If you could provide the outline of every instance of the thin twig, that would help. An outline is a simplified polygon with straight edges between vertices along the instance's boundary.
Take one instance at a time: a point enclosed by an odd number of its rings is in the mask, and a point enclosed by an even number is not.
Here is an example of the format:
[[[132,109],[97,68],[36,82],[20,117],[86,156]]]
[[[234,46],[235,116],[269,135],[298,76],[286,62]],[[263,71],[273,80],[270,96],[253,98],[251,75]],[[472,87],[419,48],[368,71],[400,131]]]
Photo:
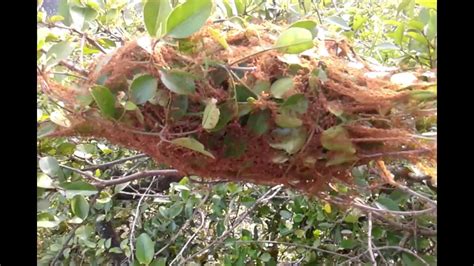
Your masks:
[[[76,75],[71,73],[63,72],[51,72],[52,74],[57,75],[62,75],[69,76],[77,78],[84,80],[88,80],[88,78],[83,76]]]
[[[328,250],[323,249],[315,247],[302,244],[286,242],[273,241],[261,240],[238,240],[240,241],[236,241],[236,243],[262,243],[277,244],[281,245],[299,247],[313,250],[334,255],[339,256],[350,259],[353,258],[347,255],[343,254],[342,254]]]
[[[370,211],[368,214],[368,252],[369,252],[372,264],[376,266],[377,264],[375,260],[375,257],[372,248],[372,214]]]
[[[122,163],[128,161],[139,159],[145,157],[146,157],[149,155],[141,153],[143,154],[140,154],[124,158],[119,159],[109,162],[97,165],[93,165],[83,169],[84,170],[91,170],[107,168],[113,165]]]
[[[69,62],[65,60],[62,60],[58,62],[58,65],[64,66],[65,67],[72,71],[80,74],[85,77],[87,77],[89,75],[88,71],[85,70],[81,68],[77,67],[72,63]]]
[[[155,177],[153,177],[153,178],[145,192],[141,197],[137,205],[137,207],[135,211],[135,216],[130,229],[131,229],[130,234],[130,243],[131,259],[131,263],[135,262],[134,261],[134,254],[133,256],[134,245],[133,247],[134,238],[136,223],[140,214],[140,207],[142,202],[145,197],[145,196],[151,188],[151,187],[155,181]]]
[[[246,217],[259,205],[264,202],[266,202],[275,196],[282,189],[283,185],[278,185],[271,188],[258,199],[256,201],[253,206],[246,210],[237,220],[232,226],[222,233],[222,235],[216,239],[204,248],[190,256],[182,261],[182,265],[186,265],[186,261],[187,262],[195,257],[212,251],[212,249],[221,244],[234,229],[243,222]]]
[[[186,249],[187,247],[191,242],[197,235],[202,229],[205,224],[205,216],[201,210],[198,210],[198,211],[201,216],[201,223],[199,227],[195,232],[188,240],[185,244],[181,249],[174,259],[170,262],[170,266],[177,261],[177,259],[182,257],[182,255]]]
[[[168,176],[166,177],[175,176],[180,176],[179,172],[177,170],[173,169],[164,169],[162,170],[152,170],[135,173],[128,176],[123,177],[116,179],[106,180],[102,180],[102,182],[100,183],[93,183],[93,185],[100,187],[106,187],[120,184],[129,182],[134,180],[152,176]]]
[[[372,250],[374,250],[378,251],[381,250],[390,249],[394,249],[408,253],[412,255],[426,265],[429,265],[425,260],[412,251],[408,249],[398,246],[385,246],[381,247],[377,247]],[[350,262],[355,260],[361,257],[367,253],[369,251],[367,250],[362,253],[356,256],[341,263],[340,265],[343,265]]]
[[[103,185],[105,180],[104,180],[97,178],[90,174],[81,170],[65,165],[60,165],[60,167],[62,167],[66,169],[70,170],[79,174],[86,178],[94,181],[99,184]]]
[[[189,217],[177,233],[170,239],[166,245],[156,252],[154,256],[156,257],[158,255],[171,245],[181,234],[187,227],[189,225],[195,214],[204,203],[208,200],[210,193],[210,189],[209,189],[204,197],[199,204],[195,209],[193,213],[190,218]]]

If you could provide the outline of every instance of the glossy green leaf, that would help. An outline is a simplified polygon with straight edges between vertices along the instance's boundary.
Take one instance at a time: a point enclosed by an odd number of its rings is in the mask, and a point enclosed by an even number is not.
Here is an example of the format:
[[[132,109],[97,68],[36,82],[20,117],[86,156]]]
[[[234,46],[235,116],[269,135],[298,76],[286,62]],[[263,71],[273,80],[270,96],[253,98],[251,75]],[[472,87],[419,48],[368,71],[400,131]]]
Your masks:
[[[258,80],[255,84],[252,90],[255,94],[260,95],[262,91],[263,92],[269,92],[270,90],[271,84],[269,81],[263,80]]]
[[[217,125],[210,131],[218,131],[224,128],[233,118],[236,113],[235,107],[235,103],[232,101],[228,101],[218,106],[219,110],[219,119]]]
[[[97,189],[96,187],[90,184],[83,181],[77,181],[73,182],[69,182],[61,185],[61,186],[65,191],[66,197],[68,198],[72,198],[77,195],[90,196],[96,194],[98,190]]]
[[[156,78],[150,75],[143,75],[135,78],[132,82],[130,86],[130,90],[133,102],[138,105],[144,104],[155,96],[157,90],[157,86],[158,82]]]
[[[170,115],[172,119],[177,120],[181,119],[187,112],[188,108],[188,97],[185,95],[178,95],[173,101],[171,105],[171,111]]]
[[[366,21],[367,23],[368,17],[362,16],[358,14],[357,13],[354,17],[353,22],[352,29],[355,31],[359,30],[362,26],[363,25],[364,25]]]
[[[166,27],[167,31],[167,35],[176,38],[185,38],[189,36],[199,30],[205,23],[211,14],[212,4],[212,0],[187,0],[187,1],[175,7],[169,15],[167,19],[167,23]]]
[[[293,80],[291,77],[286,77],[288,78],[281,78],[276,81],[271,85],[271,89],[270,89],[273,96],[280,99],[284,97],[285,93],[289,91],[293,88],[294,85]]]
[[[171,206],[170,207],[167,212],[168,217],[172,219],[179,215],[183,210],[183,204],[179,203],[176,203]]]
[[[39,174],[37,177],[37,187],[44,188],[54,188],[53,183],[53,181],[48,175],[44,174]]]
[[[298,128],[293,128],[285,131],[285,133],[278,137],[278,142],[268,144],[273,148],[283,150],[290,154],[294,154],[300,150],[304,145],[306,141],[307,137],[307,130],[303,127]],[[272,133],[278,132],[277,130]]]
[[[253,113],[251,113],[249,118],[247,122],[247,126],[251,132],[258,136],[260,136],[267,132],[270,126],[270,121],[271,111],[267,109],[263,110],[259,110]]]
[[[293,27],[286,30],[282,32],[275,43],[275,47],[280,49],[282,52],[290,54],[297,54],[309,49],[314,46],[312,33],[308,30],[304,28],[297,27]]]
[[[66,59],[72,52],[74,50],[74,46],[70,43],[66,41],[62,41],[64,42],[57,43],[50,47],[46,55],[47,61],[46,65],[48,66],[52,66],[57,64],[58,63],[62,60]]]
[[[321,136],[321,142],[324,148],[333,151],[340,151],[349,153],[353,155],[356,151],[354,146],[350,139],[348,134],[344,127],[340,126],[334,126],[324,131]]]
[[[48,157],[42,157],[39,161],[39,166],[42,171],[46,174],[50,176],[54,176],[57,175],[60,169],[59,163],[57,161],[54,157],[46,156]]]
[[[275,118],[275,122],[279,127],[288,128],[295,128],[299,127],[303,124],[302,120],[296,117],[291,116],[287,114],[277,114]]]
[[[208,102],[205,108],[203,115],[202,125],[204,129],[209,130],[214,129],[218,123],[220,114],[220,110],[217,108],[216,104],[217,100],[213,98],[208,101]]]
[[[117,112],[115,106],[115,98],[111,91],[107,88],[107,87],[98,85],[93,87],[92,87],[90,91],[93,98],[96,103],[104,116],[108,118],[116,118]]]
[[[344,30],[349,30],[351,29],[345,20],[340,17],[336,16],[331,16],[324,19],[327,23],[338,26]]]
[[[155,37],[159,37],[165,33],[166,25],[167,18],[172,9],[169,0],[147,0],[143,8],[144,13],[144,22],[146,29],[150,36]]]
[[[289,28],[293,28],[297,27],[298,28],[302,28],[306,29],[312,33],[313,38],[315,38],[317,33],[316,27],[317,25],[316,21],[312,20],[299,20],[290,25]]]
[[[378,205],[380,208],[395,211],[400,211],[399,206],[398,208],[398,203],[388,197],[384,196],[380,196],[377,200],[376,205]]]
[[[186,72],[181,71],[177,70],[173,70],[167,71],[163,70],[159,71],[161,78],[161,80],[166,87],[171,91],[178,94],[183,95],[187,95],[191,94],[195,92],[195,82],[193,77]]]
[[[190,137],[185,137],[183,138],[178,138],[171,141],[171,143],[172,143],[179,146],[187,148],[205,155],[214,159],[215,159],[214,155],[213,155],[209,152],[205,150],[204,145],[195,139]]]
[[[165,257],[160,257],[160,258],[153,260],[151,264],[149,265],[152,266],[166,266],[166,264],[167,258]]]
[[[89,211],[89,204],[85,198],[81,195],[75,195],[71,200],[71,209],[73,214],[83,220],[87,218]]]
[[[98,12],[93,9],[94,8],[87,7],[71,6],[69,10],[72,22],[72,26],[76,29],[81,31],[86,30],[89,26],[89,22],[96,18],[98,16]]]
[[[236,88],[236,97],[238,102],[247,102],[248,98],[251,98],[249,97],[256,99],[258,98],[258,95],[254,92],[246,87],[241,85],[237,85]]]
[[[305,96],[304,94],[295,94],[285,99],[287,100],[283,103],[281,107],[290,110],[297,112],[301,114],[305,113],[307,111],[308,105],[308,101]]]
[[[142,233],[136,240],[136,249],[135,254],[138,261],[142,264],[150,264],[153,259],[154,255],[154,246],[155,244],[151,239],[148,234],[144,233]]]
[[[260,261],[261,260],[264,262],[269,262],[272,257],[268,252],[263,253],[260,257]]]

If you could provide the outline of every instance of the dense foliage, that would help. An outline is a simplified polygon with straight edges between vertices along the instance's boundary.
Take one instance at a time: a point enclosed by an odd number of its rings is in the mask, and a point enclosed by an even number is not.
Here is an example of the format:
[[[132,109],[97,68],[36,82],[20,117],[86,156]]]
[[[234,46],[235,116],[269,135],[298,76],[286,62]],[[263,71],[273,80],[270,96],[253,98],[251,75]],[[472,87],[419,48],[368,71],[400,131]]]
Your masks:
[[[281,186],[268,187],[226,180],[211,181],[195,176],[183,176],[146,156],[111,144],[102,139],[71,137],[47,138],[58,127],[69,127],[71,122],[66,117],[67,107],[39,89],[38,98],[38,264],[61,263],[68,265],[121,263],[163,265],[177,264],[272,265],[283,261],[310,265],[321,264],[368,263],[418,265],[436,265],[436,166],[426,161],[417,162],[397,161],[387,167],[379,160],[351,169],[355,185],[349,188],[343,183],[334,183],[318,200]],[[209,17],[216,23],[227,20],[242,28],[247,35],[258,32],[256,25],[300,23],[300,26],[281,34],[276,45],[285,48],[287,53],[299,53],[309,48],[305,33],[323,35],[327,38],[346,39],[363,60],[403,70],[423,69],[427,81],[431,80],[436,64],[436,2],[410,0],[377,2],[364,0],[356,1],[267,1],[263,0],[205,1],[73,1],[62,0],[55,14],[49,13],[38,3],[38,72],[65,86],[74,86],[73,81],[88,79],[88,71],[101,53],[106,54],[140,36],[147,35],[158,37],[165,35],[175,38],[189,37],[203,26]],[[418,101],[412,112],[429,114],[401,120],[411,125],[426,138],[436,133],[436,111],[435,90],[413,92],[409,95]],[[150,75],[135,77],[130,85],[131,98],[120,103],[125,111],[136,111],[138,106],[152,99],[156,82]],[[82,98],[87,105],[94,101],[105,116],[118,117],[106,87],[97,86],[91,92],[93,98]],[[181,72],[159,73],[168,89],[179,95],[195,89]],[[213,130],[218,124],[213,116],[218,113],[215,102],[206,103],[202,125],[204,129]],[[213,156],[201,146],[187,139],[178,144],[208,156]],[[280,98],[280,87],[287,87],[287,80],[282,79],[272,85],[271,90],[274,98]],[[212,38],[225,47],[227,43],[220,32],[210,30]],[[182,41],[177,44],[180,50],[194,49],[192,41]],[[254,130],[261,130],[261,122],[256,118]]]

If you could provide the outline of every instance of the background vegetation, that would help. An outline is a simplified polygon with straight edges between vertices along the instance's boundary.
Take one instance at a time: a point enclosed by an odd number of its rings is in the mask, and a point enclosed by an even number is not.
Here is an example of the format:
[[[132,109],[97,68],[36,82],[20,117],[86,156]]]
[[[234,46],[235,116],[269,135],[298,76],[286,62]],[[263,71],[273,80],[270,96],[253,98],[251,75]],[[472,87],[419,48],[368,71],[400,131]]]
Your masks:
[[[380,176],[372,164],[355,168],[352,172],[358,189],[356,205],[346,206],[336,199],[349,190],[341,184],[332,186],[328,199],[315,199],[280,186],[269,187],[223,181],[207,182],[195,176],[183,177],[173,174],[162,177],[149,171],[166,168],[141,154],[112,145],[102,140],[74,138],[45,138],[55,125],[67,123],[61,116],[61,103],[54,102],[39,90],[37,100],[38,140],[37,211],[38,241],[38,264],[97,265],[128,263],[136,265],[274,265],[285,262],[300,265],[372,264],[436,265],[436,171],[432,168],[428,169],[402,162],[392,168],[396,178],[403,185],[396,187],[378,182]],[[335,38],[346,38],[360,56],[367,61],[407,70],[417,68],[436,69],[436,1],[422,0],[383,1],[361,0],[302,0],[240,0],[228,1],[216,1],[211,20],[227,19],[248,27],[247,22],[291,23],[306,18],[316,20],[318,31]],[[38,68],[50,67],[56,81],[69,84],[103,52],[109,52],[131,39],[148,34],[150,27],[143,15],[152,9],[145,1],[60,0],[57,9],[47,7],[48,1],[38,3]],[[114,176],[128,176],[136,174],[147,177],[96,191],[84,182],[84,175],[102,179]],[[413,121],[416,127],[436,134],[436,120],[436,116]],[[161,1],[173,8],[185,1]]]

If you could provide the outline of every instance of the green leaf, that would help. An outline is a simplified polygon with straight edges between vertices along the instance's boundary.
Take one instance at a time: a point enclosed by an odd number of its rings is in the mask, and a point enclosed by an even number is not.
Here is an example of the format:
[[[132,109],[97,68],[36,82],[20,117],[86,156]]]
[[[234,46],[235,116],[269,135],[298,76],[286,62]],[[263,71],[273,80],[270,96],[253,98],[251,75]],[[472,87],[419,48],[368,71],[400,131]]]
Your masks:
[[[241,85],[237,85],[236,88],[236,98],[238,102],[247,102],[248,98],[252,98],[257,99],[258,97],[258,95],[254,92],[246,87]]]
[[[205,108],[203,116],[202,125],[204,129],[209,130],[214,129],[218,123],[220,114],[220,110],[217,108],[216,104],[217,100],[213,98],[209,100]]]
[[[74,182],[70,182],[62,184],[61,187],[65,190],[66,198],[72,198],[77,195],[89,196],[93,195],[97,193],[97,188],[94,186],[90,184],[83,181],[76,181]]]
[[[154,243],[151,239],[146,233],[142,233],[136,240],[136,250],[135,254],[137,258],[138,261],[142,264],[146,264],[148,265],[153,260],[154,254]]]
[[[46,174],[50,176],[54,176],[57,175],[60,169],[59,163],[57,161],[54,157],[46,156],[48,157],[42,157],[39,161],[39,166],[42,171]]]
[[[399,206],[398,208],[398,203],[391,199],[391,198],[384,196],[380,196],[377,200],[376,205],[384,209],[386,209],[394,211],[400,211]]]
[[[354,16],[352,28],[355,32],[356,31],[361,28],[361,27],[368,19],[368,17],[362,16],[358,14],[357,14]]]
[[[280,107],[290,110],[295,111],[301,114],[305,113],[307,111],[308,105],[308,101],[304,95],[305,94],[295,94],[291,96],[282,104],[282,106]]]
[[[143,104],[155,96],[157,90],[157,86],[158,82],[156,78],[150,75],[142,75],[142,76],[135,77],[130,86],[130,89],[132,97],[134,103],[138,105]]]
[[[160,37],[165,34],[166,24],[166,20],[172,8],[170,4],[169,0],[148,0],[145,4],[143,9],[144,11],[144,21],[146,29],[151,37]]]
[[[230,48],[225,38],[221,32],[217,30],[212,28],[208,28],[208,30],[212,38],[217,41],[220,45],[226,49]]]
[[[168,209],[167,213],[168,217],[172,219],[179,215],[183,210],[183,205],[180,203],[175,203]]]
[[[107,88],[107,87],[98,85],[93,87],[90,91],[93,98],[96,103],[104,116],[108,118],[116,118],[117,113],[115,107],[115,98],[111,91]]]
[[[70,13],[70,7],[68,3],[68,0],[59,0],[58,5],[58,15],[62,15],[60,16],[64,17],[64,22],[63,20],[64,25],[69,26],[71,25],[72,21]]]
[[[271,83],[269,81],[263,80],[258,80],[255,84],[252,90],[255,94],[260,95],[262,91],[263,92],[269,92],[270,86],[271,88]]]
[[[234,111],[235,107],[235,105],[233,101],[228,101],[218,106],[220,107],[219,108],[219,113],[220,113],[218,122],[216,126],[211,130],[214,131],[218,131],[224,128],[232,119],[233,118],[236,111]]]
[[[274,130],[273,135],[276,135],[279,142],[275,143],[268,144],[273,148],[277,149],[284,150],[289,154],[294,154],[300,150],[306,142],[307,136],[307,130],[303,127],[299,127],[301,128],[296,128],[280,130]]]
[[[286,210],[281,210],[279,213],[281,217],[282,218],[286,220],[287,220],[291,219],[292,215],[292,213]]]
[[[420,101],[426,101],[433,100],[437,98],[437,93],[433,91],[427,90],[415,90],[410,92],[410,98]]]
[[[349,153],[353,155],[356,151],[353,144],[349,138],[348,134],[344,127],[340,126],[335,126],[326,130],[322,133],[321,140],[323,147],[329,150],[334,151],[340,151]]]
[[[286,92],[287,92],[292,89],[294,85],[293,80],[291,77],[286,77],[288,78],[281,78],[274,82],[271,86],[271,92],[274,97],[277,98],[282,99]]]
[[[306,29],[312,33],[313,38],[315,38],[317,33],[317,32],[316,28],[317,24],[314,20],[300,20],[296,22],[295,22],[289,26],[289,28],[293,28],[297,27],[298,28],[302,28]]]
[[[437,9],[437,0],[415,0],[415,3],[427,8],[430,8]]]
[[[48,175],[44,174],[39,174],[37,178],[37,187],[44,188],[54,188],[53,183],[53,181]]]
[[[304,28],[297,27],[293,27],[286,30],[281,33],[276,42],[275,48],[281,48],[280,50],[285,53],[292,54],[297,54],[309,49],[314,46],[312,33],[308,30]]]
[[[401,50],[399,49],[401,48],[396,45],[389,43],[382,43],[378,45],[374,48],[376,49],[381,50]]]
[[[291,116],[287,114],[277,114],[275,118],[275,122],[279,127],[288,128],[295,128],[299,127],[303,124],[302,120],[296,117]]]
[[[167,23],[166,27],[167,31],[167,35],[176,38],[185,38],[189,36],[200,29],[204,25],[211,13],[212,5],[212,0],[187,0],[187,1],[177,6],[173,10],[169,15],[167,19]]]
[[[191,94],[195,92],[195,85],[194,78],[186,72],[175,70],[166,71],[164,70],[159,71],[161,78],[161,80],[166,87],[171,91],[181,95],[187,95]]]
[[[342,248],[347,249],[352,249],[357,246],[358,242],[352,239],[343,239],[340,244]]]
[[[49,68],[50,67],[57,64],[58,63],[62,60],[66,59],[72,52],[74,50],[74,46],[70,43],[65,41],[58,43],[51,46],[46,55],[47,60],[46,64]]]
[[[251,113],[247,122],[247,126],[251,132],[253,132],[255,135],[260,136],[267,132],[270,126],[269,124],[271,115],[271,111],[267,109],[263,110],[259,110],[253,113]]]
[[[272,258],[270,254],[267,252],[263,253],[260,257],[260,260],[264,261],[262,262],[266,262],[270,261],[271,257]]]
[[[85,198],[81,195],[76,195],[72,198],[71,203],[71,209],[73,214],[78,217],[84,220],[87,218],[89,211],[89,204]]]
[[[70,11],[70,16],[72,20],[72,25],[75,29],[80,30],[86,30],[89,26],[89,22],[96,18],[98,14],[99,13],[92,8],[88,7],[84,7],[72,6],[69,11]]]
[[[345,30],[349,30],[351,29],[345,20],[340,17],[336,16],[332,16],[324,19],[327,23],[332,24],[338,26],[343,29]]]
[[[138,107],[135,105],[136,104],[130,101],[127,101],[124,105],[125,110],[130,111],[136,110]]]
[[[175,144],[176,145],[190,149],[205,155],[214,159],[216,158],[209,152],[205,150],[204,145],[195,139],[190,137],[186,137],[184,138],[178,138],[171,141],[171,143]]]
[[[153,260],[153,262],[149,265],[152,266],[166,266],[166,264],[167,258],[165,257],[160,257],[160,258]]]
[[[173,100],[170,111],[171,109],[170,115],[173,120],[178,120],[182,118],[187,112],[188,106],[188,97],[185,95],[179,95]]]

